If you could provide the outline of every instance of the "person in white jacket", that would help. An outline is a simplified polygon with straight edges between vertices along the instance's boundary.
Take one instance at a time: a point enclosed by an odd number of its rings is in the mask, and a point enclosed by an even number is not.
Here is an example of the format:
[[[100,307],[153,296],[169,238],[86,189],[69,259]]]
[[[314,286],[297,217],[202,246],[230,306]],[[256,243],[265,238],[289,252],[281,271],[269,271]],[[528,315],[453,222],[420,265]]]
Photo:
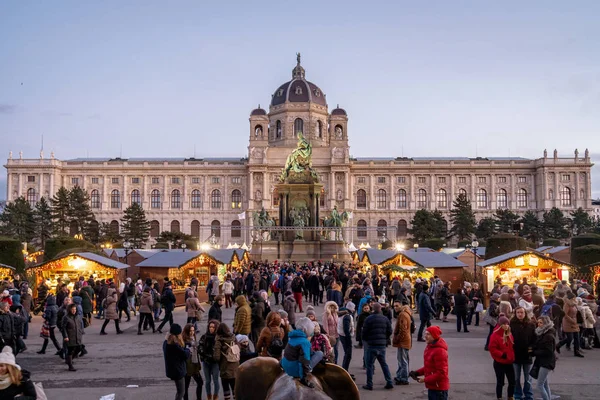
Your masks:
[[[592,311],[588,305],[581,297],[576,297],[576,305],[578,310],[583,318],[583,323],[580,325],[581,329],[581,348],[586,349],[591,349],[593,345],[594,335],[595,337],[594,329],[594,325],[596,321]]]
[[[231,278],[228,274],[226,280],[223,284],[222,287],[223,293],[225,297],[225,307],[227,308],[231,308],[232,306],[232,296],[234,289],[234,285],[231,281]]]

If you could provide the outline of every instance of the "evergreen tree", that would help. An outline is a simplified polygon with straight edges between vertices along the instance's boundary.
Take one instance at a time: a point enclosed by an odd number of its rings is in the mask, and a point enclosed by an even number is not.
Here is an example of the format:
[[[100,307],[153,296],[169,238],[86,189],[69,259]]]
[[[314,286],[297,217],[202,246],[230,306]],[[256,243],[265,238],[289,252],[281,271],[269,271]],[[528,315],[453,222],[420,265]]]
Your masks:
[[[437,237],[439,238],[443,237],[445,238],[448,234],[448,224],[441,211],[440,211],[436,209],[432,212],[432,216],[436,224],[436,231],[438,235]]]
[[[513,228],[515,224],[519,222],[519,215],[518,215],[510,210],[506,209],[502,209],[498,208],[494,215],[496,222],[498,232],[503,233],[509,233],[513,232]]]
[[[587,232],[592,229],[593,225],[593,221],[589,214],[583,210],[580,206],[577,210],[570,213],[571,219],[571,223],[575,235],[579,235]]]
[[[67,214],[69,221],[69,226],[73,226],[77,228],[77,233],[82,233],[86,239],[90,233],[90,224],[95,217],[91,210],[89,197],[86,191],[78,186],[74,186],[69,192],[69,206]]]
[[[52,217],[54,228],[54,233],[60,236],[66,236],[69,234],[70,222],[69,217],[70,199],[69,192],[65,187],[61,187],[54,196],[51,201],[52,213]]]
[[[523,224],[523,228],[520,235],[537,244],[541,240],[543,236],[542,222],[538,218],[534,211],[526,211],[519,221],[519,222]]]
[[[569,226],[569,221],[564,215],[562,211],[555,207],[553,207],[550,211],[543,213],[543,225],[544,238],[564,239],[569,237],[569,231],[567,227]]]
[[[122,238],[118,232],[113,229],[109,223],[104,222],[100,225],[99,230],[99,242],[104,243],[115,243],[119,242]]]
[[[485,217],[480,220],[476,230],[476,234],[477,238],[482,239],[487,239],[497,233],[497,229],[496,220],[491,217]]]
[[[442,228],[439,220],[434,213],[424,209],[416,211],[414,218],[410,221],[412,227],[409,231],[417,242],[429,239],[438,238],[442,237]]]
[[[121,219],[122,225],[122,235],[133,244],[133,248],[141,248],[148,239],[150,230],[150,223],[146,218],[144,209],[137,203],[133,203],[124,211],[124,215]]]
[[[35,223],[33,215],[33,211],[29,203],[25,199],[24,197],[19,197],[12,202],[6,205],[3,212],[0,216],[0,221],[2,224],[2,230],[5,235],[23,242],[29,242],[35,237]]]
[[[37,203],[34,212],[35,230],[35,234],[40,243],[42,248],[46,248],[45,247],[46,240],[52,236],[53,228],[52,214],[52,210],[50,204],[46,201],[45,197],[41,197]]]
[[[450,212],[450,220],[452,224],[452,227],[449,233],[452,236],[457,236],[459,240],[469,240],[475,232],[475,228],[477,224],[474,213],[472,209],[471,204],[466,195],[460,194],[453,203],[453,208]]]

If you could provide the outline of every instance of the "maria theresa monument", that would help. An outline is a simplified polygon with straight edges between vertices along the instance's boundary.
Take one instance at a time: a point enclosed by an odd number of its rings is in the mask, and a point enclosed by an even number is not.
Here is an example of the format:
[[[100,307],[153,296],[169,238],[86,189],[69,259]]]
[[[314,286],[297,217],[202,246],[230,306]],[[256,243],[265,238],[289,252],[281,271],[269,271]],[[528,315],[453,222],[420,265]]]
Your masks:
[[[591,210],[591,162],[588,151],[573,151],[566,157],[540,148],[541,157],[536,159],[513,157],[401,157],[391,154],[352,158],[349,144],[350,130],[348,113],[338,106],[330,111],[326,95],[320,87],[307,80],[299,53],[290,79],[274,90],[268,110],[257,108],[250,112],[247,158],[95,158],[57,159],[53,154],[32,159],[10,153],[5,166],[7,170],[7,200],[12,201],[21,195],[33,205],[42,197],[52,197],[60,187],[80,186],[87,190],[98,223],[107,222],[118,231],[123,210],[134,202],[142,205],[151,223],[151,237],[157,237],[161,231],[183,231],[203,241],[212,236],[222,246],[232,243],[250,243],[261,224],[290,227],[286,239],[312,241],[316,231],[300,229],[325,225],[335,227],[345,223],[346,227],[333,234],[332,241],[375,243],[385,237],[393,239],[406,237],[414,213],[419,209],[440,210],[447,218],[453,201],[461,192],[468,196],[478,219],[492,215],[497,208],[506,208],[520,214],[530,210],[541,214],[555,206],[566,212],[582,207],[586,212]],[[268,226],[260,235],[266,241],[272,240]],[[357,136],[368,134],[376,138],[372,132],[356,132]],[[304,184],[302,191],[293,192]],[[438,147],[444,146],[441,138]]]

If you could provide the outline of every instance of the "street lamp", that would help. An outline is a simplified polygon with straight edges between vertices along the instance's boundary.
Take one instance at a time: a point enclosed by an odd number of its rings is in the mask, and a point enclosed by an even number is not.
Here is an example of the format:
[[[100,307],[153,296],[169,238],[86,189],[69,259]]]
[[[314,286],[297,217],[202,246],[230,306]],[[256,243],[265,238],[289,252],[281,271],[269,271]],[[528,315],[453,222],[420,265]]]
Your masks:
[[[404,246],[403,244],[398,242],[396,245],[396,250],[399,252],[404,250]]]
[[[184,253],[187,246],[184,242],[182,245],[181,243],[181,247],[183,251]]]
[[[479,243],[477,240],[473,240],[471,244],[473,253],[474,255],[474,281],[477,281],[477,277],[476,273],[477,269],[477,249],[479,245]]]
[[[418,252],[419,245],[417,244],[419,243],[415,243],[413,246],[413,247],[416,253],[417,252]]]
[[[131,242],[127,241],[126,240],[123,244],[123,246],[125,253],[125,264],[128,264],[128,255],[131,250],[133,246]],[[127,277],[127,272],[128,268],[126,270],[126,275]]]

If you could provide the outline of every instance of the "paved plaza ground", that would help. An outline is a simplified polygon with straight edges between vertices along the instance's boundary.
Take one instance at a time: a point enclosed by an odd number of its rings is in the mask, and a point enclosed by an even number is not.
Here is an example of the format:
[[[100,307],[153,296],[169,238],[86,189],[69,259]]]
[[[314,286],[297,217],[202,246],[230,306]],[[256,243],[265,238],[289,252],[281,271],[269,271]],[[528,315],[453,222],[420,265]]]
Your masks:
[[[51,343],[46,355],[35,354],[41,347],[42,340],[39,336],[41,317],[34,317],[27,343],[29,349],[18,357],[18,364],[32,372],[33,381],[41,381],[46,389],[49,399],[98,400],[102,395],[115,394],[117,400],[133,399],[156,400],[173,399],[175,394],[174,384],[166,377],[161,347],[165,335],[146,333],[142,336],[137,336],[137,319],[132,318],[131,322],[122,324],[125,334],[116,336],[113,322],[108,327],[106,336],[99,335],[101,321],[94,319],[91,327],[87,328],[84,340],[89,354],[75,362],[76,372],[68,372],[65,364],[55,355]],[[439,323],[449,347],[450,377],[451,382],[450,399],[482,398],[495,399],[495,380],[490,356],[483,348],[488,327],[470,327],[471,333],[456,333],[455,319],[451,319],[449,323]],[[563,400],[599,399],[600,389],[600,349],[585,351],[585,359],[578,359],[564,351],[550,380],[551,390]],[[382,389],[385,383],[380,368],[376,365],[373,392],[361,390],[361,398],[377,400],[407,398],[426,399],[426,393],[423,385],[411,381],[410,385],[387,390]],[[366,372],[361,368],[362,350],[354,349],[351,370],[356,376],[356,383],[360,389],[366,382]],[[424,343],[415,342],[410,353],[410,369],[416,369],[422,367]],[[387,360],[393,374],[397,367],[396,348],[388,347]],[[231,326],[235,312],[231,309],[223,309],[223,320]],[[179,307],[175,313],[175,322],[184,325],[186,318],[183,308]],[[316,308],[317,316],[322,315],[322,305]],[[201,332],[205,332],[206,320],[201,325]],[[340,346],[340,364],[343,353]],[[127,385],[138,385],[128,389]]]

